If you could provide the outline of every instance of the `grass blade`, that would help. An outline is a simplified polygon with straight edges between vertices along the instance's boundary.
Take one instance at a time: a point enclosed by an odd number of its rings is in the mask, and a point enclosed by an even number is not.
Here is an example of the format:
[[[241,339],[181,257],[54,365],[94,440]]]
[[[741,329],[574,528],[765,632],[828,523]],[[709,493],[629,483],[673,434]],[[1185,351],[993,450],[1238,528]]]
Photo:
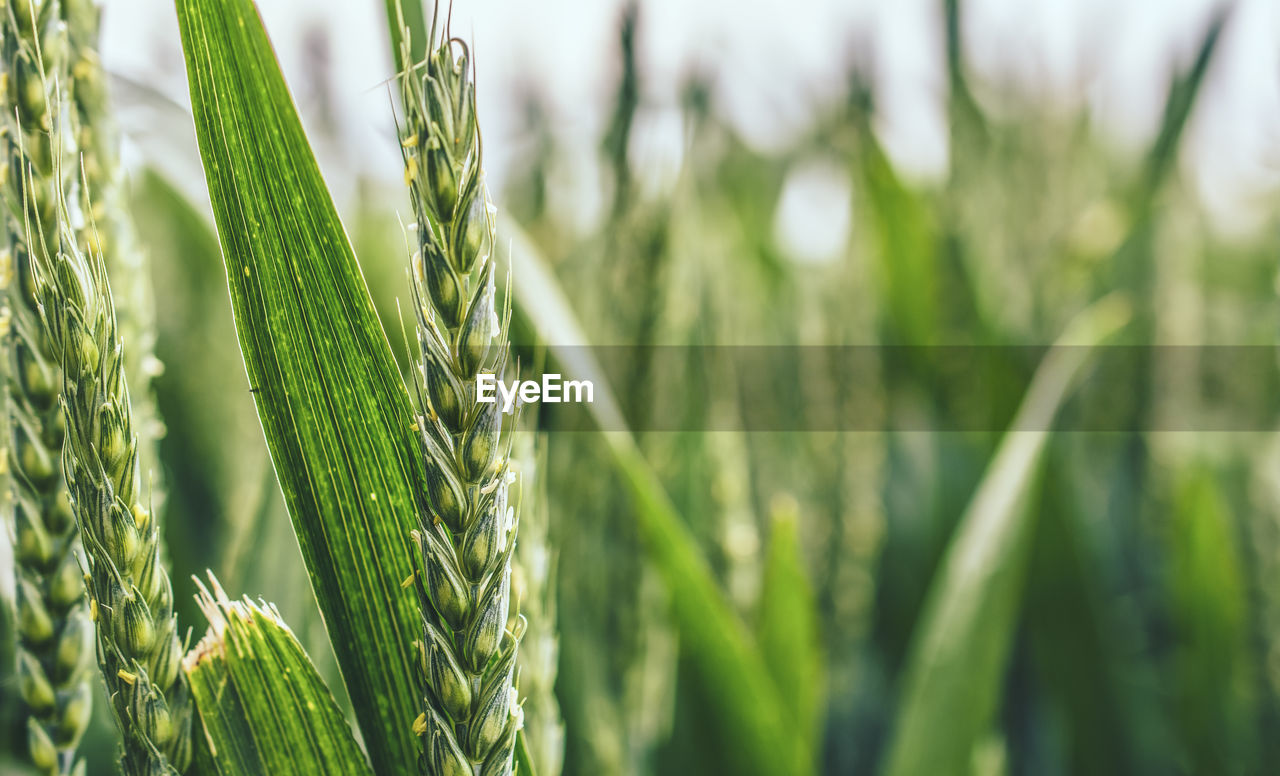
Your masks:
[[[1049,435],[1049,427],[1074,378],[1085,363],[1092,348],[1112,335],[1128,320],[1128,306],[1115,297],[1105,298],[1081,314],[1059,341],[1060,347],[1052,349],[1037,371],[1011,428],[1005,437],[967,509],[932,584],[925,611],[915,633],[906,671],[894,739],[887,757],[889,776],[969,774],[974,746],[986,731],[997,701],[1023,586],[1022,581],[1034,538],[1034,514],[1027,509]]]
[[[411,651],[419,616],[412,597],[399,584],[411,574],[409,535],[415,520],[418,468],[410,402],[349,242],[324,183],[256,10],[250,0],[178,0],[177,4],[197,132],[226,267],[238,335],[258,413],[312,581],[372,762],[379,773],[401,773],[416,760],[417,746],[410,726],[418,706]]]
[[[1119,658],[1125,638],[1111,627],[1099,585],[1099,562],[1089,554],[1082,530],[1071,476],[1064,474],[1046,478],[1028,577],[1024,608],[1031,655],[1037,669],[1036,676],[1058,711],[1067,744],[1063,755],[1067,772],[1111,776],[1135,772],[1132,719],[1133,700],[1126,695],[1122,669],[1129,667]],[[1046,470],[1066,473],[1074,460],[1063,451],[1061,442],[1055,442],[1046,453]]]
[[[184,662],[200,716],[208,752],[219,773],[234,776],[274,775],[279,774],[354,776],[372,773],[336,702],[294,635],[272,607],[247,600],[230,602],[214,580],[212,594],[202,588],[199,602],[211,624],[210,631]]]
[[[1168,585],[1173,625],[1183,637],[1171,660],[1175,723],[1191,773],[1239,774],[1257,772],[1256,748],[1249,720],[1256,719],[1256,677],[1248,656],[1248,599],[1235,533],[1236,523],[1214,471],[1206,463],[1186,463],[1172,495],[1168,534]]]
[[[820,648],[819,617],[811,585],[804,567],[799,535],[799,522],[794,503],[775,509],[772,531],[766,556],[757,630],[761,650],[788,718],[794,720],[795,734],[804,747],[808,762],[812,762],[816,745],[820,739],[824,692],[823,660]]]
[[[1174,167],[1181,139],[1187,125],[1224,27],[1231,14],[1232,4],[1225,4],[1213,12],[1191,65],[1183,72],[1176,75],[1170,85],[1158,134],[1148,154],[1145,171],[1135,196],[1135,209],[1141,214],[1151,207],[1153,199]]]
[[[869,222],[876,236],[878,264],[876,274],[884,304],[888,339],[902,344],[921,345],[936,344],[940,326],[937,260],[938,226],[923,196],[903,183],[867,124],[860,133],[861,161],[855,171],[869,206]]]

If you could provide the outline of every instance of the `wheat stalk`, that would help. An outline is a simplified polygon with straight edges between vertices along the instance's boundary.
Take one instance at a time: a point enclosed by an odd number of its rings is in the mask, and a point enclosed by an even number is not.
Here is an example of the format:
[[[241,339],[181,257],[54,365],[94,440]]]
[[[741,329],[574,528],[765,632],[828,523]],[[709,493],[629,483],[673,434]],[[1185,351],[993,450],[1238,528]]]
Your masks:
[[[138,449],[112,297],[101,252],[83,253],[63,208],[58,223],[56,259],[45,255],[36,261],[36,293],[47,338],[63,369],[62,398],[66,428],[63,464],[68,492],[83,539],[89,573],[85,576],[96,628],[98,661],[124,741],[122,767],[128,776],[181,773],[191,758],[191,709],[186,677],[180,670],[183,649],[172,608],[172,584],[160,561],[159,529],[154,511],[140,497]]]
[[[32,762],[42,774],[72,773],[76,747],[91,718],[92,696],[88,680],[92,635],[80,572],[78,532],[64,485],[60,462],[65,430],[57,398],[62,377],[49,342],[42,334],[35,293],[34,266],[44,247],[27,239],[32,221],[38,230],[52,230],[56,222],[56,193],[59,188],[61,135],[58,82],[64,70],[60,52],[65,49],[65,27],[60,22],[57,2],[6,2],[0,28],[3,39],[3,142],[5,164],[0,164],[4,192],[6,241],[0,273],[5,302],[1,326],[7,336],[11,490],[17,599],[19,687],[28,715],[28,747]]]
[[[413,724],[423,741],[423,772],[443,776],[511,774],[515,740],[522,714],[514,692],[519,631],[508,631],[511,565],[517,518],[508,504],[510,436],[504,440],[501,405],[476,403],[476,376],[483,372],[502,374],[507,358],[506,331],[498,323],[493,260],[494,220],[483,181],[480,137],[476,117],[468,47],[444,31],[438,41],[433,19],[428,60],[400,76],[406,118],[402,131],[405,172],[417,221],[412,276],[422,367],[419,427],[426,456],[427,480],[426,507],[413,538],[417,547],[415,580],[423,615],[424,634],[420,650],[425,692],[423,712]]]

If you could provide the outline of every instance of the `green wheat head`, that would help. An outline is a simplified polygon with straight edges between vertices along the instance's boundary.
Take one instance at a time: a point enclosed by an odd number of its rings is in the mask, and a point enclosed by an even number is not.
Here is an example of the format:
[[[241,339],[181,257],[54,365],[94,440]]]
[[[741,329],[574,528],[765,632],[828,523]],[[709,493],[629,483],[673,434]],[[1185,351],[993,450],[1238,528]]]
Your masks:
[[[82,210],[91,215],[77,229],[79,243],[86,252],[102,254],[117,305],[116,314],[121,337],[128,345],[125,355],[125,370],[130,386],[143,470],[148,473],[151,497],[157,508],[164,506],[157,443],[164,427],[152,395],[152,381],[163,369],[155,354],[154,297],[147,253],[141,246],[131,218],[119,152],[120,142],[111,104],[106,74],[97,50],[101,11],[98,0],[62,0],[69,44],[68,83],[72,109],[68,112],[86,186],[78,192]]]
[[[66,441],[62,456],[68,491],[83,538],[88,564],[87,582],[92,615],[96,625],[98,660],[124,741],[122,767],[127,776],[150,776],[180,773],[190,760],[192,712],[186,676],[180,670],[184,650],[173,611],[171,581],[160,560],[159,528],[155,513],[140,493],[138,448],[113,300],[101,253],[83,253],[64,210],[59,222],[57,255],[36,262],[36,294],[52,350],[63,369],[62,398],[66,421]]]
[[[506,331],[499,323],[495,298],[494,219],[483,181],[480,143],[468,46],[444,32],[438,42],[433,28],[429,58],[400,77],[406,115],[401,142],[416,220],[413,282],[422,366],[420,429],[427,467],[426,506],[414,538],[417,548],[416,585],[423,613],[421,664],[425,686],[424,710],[414,724],[424,743],[422,763],[425,773],[449,776],[510,774],[515,741],[522,717],[514,692],[519,632],[509,631],[511,558],[515,542],[516,516],[508,504],[510,435],[504,433],[500,404],[476,402],[476,376],[483,372],[501,374],[507,362]]]

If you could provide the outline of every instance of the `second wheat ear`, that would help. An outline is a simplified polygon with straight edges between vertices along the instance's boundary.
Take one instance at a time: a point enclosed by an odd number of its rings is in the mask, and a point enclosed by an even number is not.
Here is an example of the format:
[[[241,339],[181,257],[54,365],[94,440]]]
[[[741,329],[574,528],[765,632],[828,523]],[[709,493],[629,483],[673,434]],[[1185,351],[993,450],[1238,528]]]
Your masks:
[[[412,278],[421,360],[419,429],[428,473],[419,528],[414,532],[417,592],[422,611],[420,665],[424,687],[423,708],[413,727],[423,741],[421,771],[434,776],[499,776],[511,773],[516,737],[523,720],[515,689],[520,622],[510,611],[511,561],[518,526],[515,510],[508,505],[510,436],[499,404],[476,402],[476,376],[504,372],[509,347],[496,303],[494,219],[484,182],[469,48],[443,29],[438,38],[434,21],[428,60],[401,75],[400,83],[406,114],[400,142],[416,221]]]
[[[174,613],[171,580],[160,559],[159,526],[148,500],[141,491],[137,439],[112,295],[100,253],[83,253],[63,211],[56,236],[57,254],[36,263],[36,294],[52,350],[63,368],[62,401],[67,430],[62,461],[69,495],[82,536],[88,565],[87,586],[96,627],[98,661],[124,743],[121,767],[126,776],[181,774],[192,757],[192,710],[186,676],[180,669],[184,650]]]

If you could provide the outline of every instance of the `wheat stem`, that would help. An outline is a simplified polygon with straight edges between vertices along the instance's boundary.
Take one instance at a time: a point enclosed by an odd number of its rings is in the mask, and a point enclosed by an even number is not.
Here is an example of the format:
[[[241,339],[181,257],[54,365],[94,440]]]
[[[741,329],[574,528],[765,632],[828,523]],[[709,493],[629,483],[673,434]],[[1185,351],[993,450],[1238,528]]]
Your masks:
[[[43,246],[28,239],[31,232],[54,229],[62,150],[58,84],[64,72],[65,31],[56,2],[34,3],[11,0],[5,3],[0,29],[3,40],[3,123],[0,127],[5,154],[2,169],[6,236],[0,273],[5,303],[0,322],[7,341],[11,492],[17,599],[19,689],[28,713],[28,753],[40,773],[72,774],[76,747],[89,722],[93,697],[88,682],[92,636],[80,570],[78,533],[63,481],[60,461],[65,428],[57,399],[62,376],[39,319],[33,270]]]
[[[416,587],[423,613],[421,664],[426,689],[423,710],[414,727],[423,739],[422,772],[443,776],[509,774],[522,715],[515,693],[516,661],[521,625],[509,631],[511,562],[517,519],[507,502],[510,436],[503,433],[501,405],[476,402],[476,375],[503,372],[507,357],[506,331],[499,327],[495,298],[494,221],[484,184],[469,49],[444,29],[439,36],[433,19],[428,60],[400,75],[406,117],[402,133],[405,170],[417,222],[412,274],[422,367],[420,431],[426,458],[427,490],[420,526],[413,537],[417,547]]]

